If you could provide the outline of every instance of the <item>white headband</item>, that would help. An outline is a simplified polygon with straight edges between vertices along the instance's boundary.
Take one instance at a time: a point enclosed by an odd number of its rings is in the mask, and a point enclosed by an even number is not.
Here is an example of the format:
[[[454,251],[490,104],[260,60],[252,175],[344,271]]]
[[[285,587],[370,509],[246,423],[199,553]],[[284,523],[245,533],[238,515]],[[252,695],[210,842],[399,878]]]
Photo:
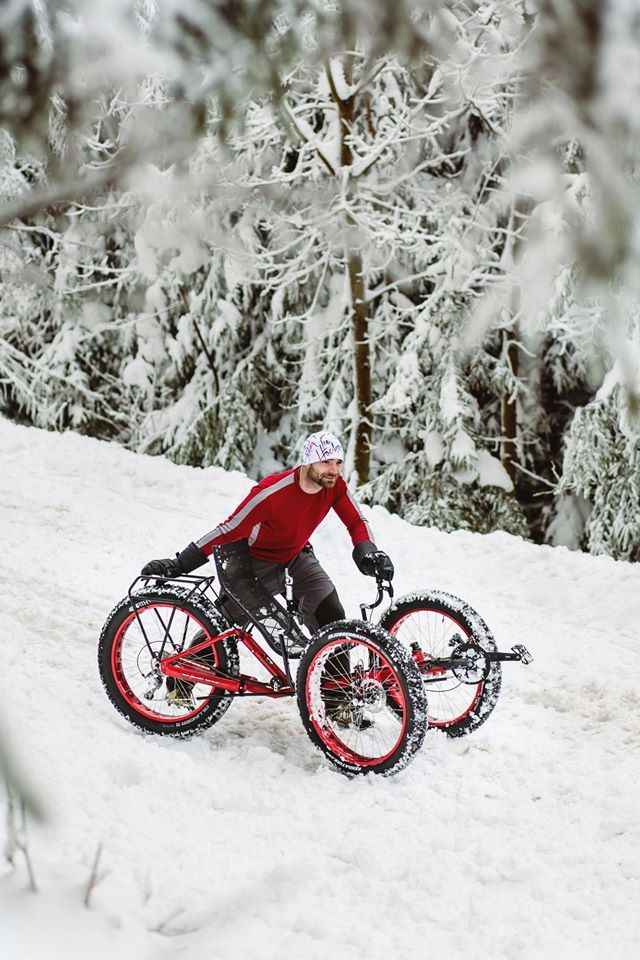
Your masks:
[[[307,464],[334,459],[344,460],[344,453],[340,442],[333,434],[326,432],[319,432],[311,435],[304,441],[303,448],[303,464]]]

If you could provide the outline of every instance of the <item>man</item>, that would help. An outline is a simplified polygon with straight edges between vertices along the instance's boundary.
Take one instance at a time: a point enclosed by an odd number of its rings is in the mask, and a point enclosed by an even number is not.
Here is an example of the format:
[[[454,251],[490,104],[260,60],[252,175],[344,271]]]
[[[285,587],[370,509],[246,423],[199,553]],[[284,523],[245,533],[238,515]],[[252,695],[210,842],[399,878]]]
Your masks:
[[[331,433],[319,432],[311,435],[303,443],[303,464],[288,471],[268,476],[255,486],[228,519],[172,558],[150,561],[141,570],[142,575],[176,576],[192,572],[206,562],[214,547],[240,540],[247,540],[256,579],[272,594],[284,593],[285,569],[292,579],[293,595],[297,601],[304,623],[312,633],[328,623],[344,618],[345,613],[333,583],[316,558],[308,539],[331,509],[335,510],[350,534],[354,546],[353,560],[364,575],[393,579],[394,568],[390,558],[376,547],[371,530],[341,476],[344,454],[339,440]]]

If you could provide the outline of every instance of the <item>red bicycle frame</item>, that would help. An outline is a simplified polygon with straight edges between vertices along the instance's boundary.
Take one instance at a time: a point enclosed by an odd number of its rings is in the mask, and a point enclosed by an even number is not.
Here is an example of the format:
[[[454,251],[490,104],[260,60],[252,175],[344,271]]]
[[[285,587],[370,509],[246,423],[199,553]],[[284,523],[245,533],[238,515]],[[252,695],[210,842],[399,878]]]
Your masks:
[[[235,696],[246,696],[257,695],[278,698],[294,695],[295,689],[289,682],[286,675],[250,634],[240,628],[232,628],[222,633],[162,659],[159,666],[162,674],[191,683],[203,683],[217,690],[224,690]],[[232,636],[245,645],[248,650],[271,675],[272,679],[268,684],[254,677],[242,674],[236,677],[229,676],[191,658],[196,654]]]

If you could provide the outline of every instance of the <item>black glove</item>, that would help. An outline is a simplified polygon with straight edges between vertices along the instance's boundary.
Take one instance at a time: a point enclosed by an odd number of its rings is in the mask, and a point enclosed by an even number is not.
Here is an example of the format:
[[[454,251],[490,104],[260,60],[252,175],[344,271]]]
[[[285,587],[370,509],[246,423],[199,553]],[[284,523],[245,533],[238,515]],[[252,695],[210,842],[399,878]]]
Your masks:
[[[381,551],[378,551],[368,554],[363,558],[360,565],[360,569],[363,574],[367,576],[375,577],[382,580],[391,581],[394,575],[394,566],[391,560],[387,554]]]
[[[184,572],[177,558],[166,558],[164,559],[156,559],[145,564],[141,570],[141,575],[146,576],[152,576],[175,577],[180,575]]]
[[[392,562],[388,556],[383,552],[377,549],[376,545],[371,541],[362,541],[355,545],[353,552],[353,559],[361,573],[368,576],[376,577],[380,579],[390,581],[394,575],[394,567]]]
[[[206,562],[208,558],[196,544],[192,543],[173,558],[158,559],[148,562],[141,570],[141,576],[154,576],[177,577],[191,572]]]

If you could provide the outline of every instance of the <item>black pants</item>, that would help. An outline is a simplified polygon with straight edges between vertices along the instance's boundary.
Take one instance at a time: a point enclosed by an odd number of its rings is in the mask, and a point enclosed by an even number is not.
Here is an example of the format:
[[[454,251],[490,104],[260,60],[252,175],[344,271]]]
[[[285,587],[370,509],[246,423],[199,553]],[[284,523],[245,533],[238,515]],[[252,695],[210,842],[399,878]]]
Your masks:
[[[335,620],[344,619],[345,613],[333,583],[318,561],[311,546],[303,549],[287,566],[253,558],[252,561],[257,579],[273,594],[285,592],[285,570],[292,579],[293,595],[298,604],[305,625],[312,634],[320,627]]]
[[[305,625],[312,635],[321,627],[345,617],[345,612],[333,583],[318,561],[311,547],[306,547],[286,565],[250,557],[246,543],[238,543],[216,549],[216,561],[222,588],[235,596],[259,620],[268,620],[270,615],[278,618],[282,611],[273,611],[273,599],[276,594],[285,594],[285,578],[287,571],[291,578],[293,595],[298,604]],[[229,621],[245,627],[249,617],[226,595],[219,604]],[[341,651],[331,656],[328,665],[328,673],[337,675],[349,673],[349,654]],[[300,634],[299,642],[304,642],[304,635]]]

